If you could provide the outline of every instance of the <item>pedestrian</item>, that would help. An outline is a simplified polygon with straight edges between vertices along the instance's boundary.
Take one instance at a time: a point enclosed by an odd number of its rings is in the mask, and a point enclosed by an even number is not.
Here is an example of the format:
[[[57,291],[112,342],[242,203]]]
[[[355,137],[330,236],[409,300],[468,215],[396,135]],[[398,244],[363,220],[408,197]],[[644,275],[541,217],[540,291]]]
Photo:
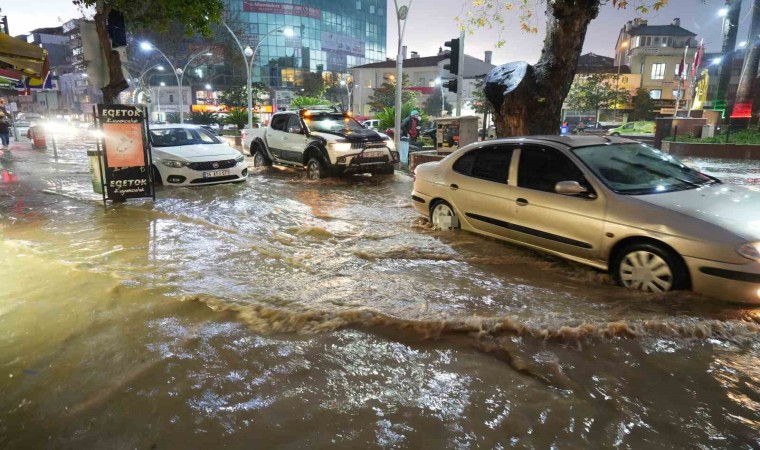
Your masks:
[[[10,130],[10,126],[6,114],[0,112],[0,140],[2,143],[3,149],[9,149]]]
[[[412,110],[410,114],[407,118],[402,121],[401,128],[401,137],[409,137],[410,144],[416,142],[419,134],[419,130],[418,129],[420,120],[420,116],[418,110]]]
[[[583,134],[585,129],[585,125],[583,121],[580,121],[577,127],[577,131],[579,134]]]

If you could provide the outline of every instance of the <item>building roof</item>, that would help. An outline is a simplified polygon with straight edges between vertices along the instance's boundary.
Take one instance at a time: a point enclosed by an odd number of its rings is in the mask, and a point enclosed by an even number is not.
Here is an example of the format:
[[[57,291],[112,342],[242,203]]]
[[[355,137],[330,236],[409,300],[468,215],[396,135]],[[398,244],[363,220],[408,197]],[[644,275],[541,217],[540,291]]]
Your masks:
[[[466,78],[473,78],[485,75],[492,70],[495,66],[477,58],[465,54],[465,71],[463,75]],[[449,59],[449,53],[442,53],[436,56],[416,57],[403,60],[403,68],[415,68],[436,67],[442,61]],[[381,62],[367,64],[353,67],[352,69],[390,69],[396,67],[396,60],[389,59]]]
[[[615,65],[615,58],[589,53],[579,56],[576,72],[578,74],[612,73],[630,73],[630,68],[625,65],[619,67]]]
[[[630,36],[677,36],[694,37],[697,35],[677,25],[670,24],[668,25],[641,25],[637,27],[634,27],[627,31]]]

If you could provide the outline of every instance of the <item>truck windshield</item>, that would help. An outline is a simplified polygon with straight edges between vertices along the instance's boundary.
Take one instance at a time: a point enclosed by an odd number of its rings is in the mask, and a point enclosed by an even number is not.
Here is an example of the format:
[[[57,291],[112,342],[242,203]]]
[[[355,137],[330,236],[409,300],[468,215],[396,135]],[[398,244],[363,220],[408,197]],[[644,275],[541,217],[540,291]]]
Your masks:
[[[654,148],[641,144],[619,144],[582,147],[573,150],[576,156],[582,160],[597,177],[611,189],[617,193],[627,195],[638,195],[653,194],[693,189],[706,185],[721,182],[716,179],[688,167],[675,158]]]
[[[363,130],[366,129],[355,120],[340,113],[328,113],[324,114],[317,114],[304,117],[304,121],[311,132],[347,132]]]

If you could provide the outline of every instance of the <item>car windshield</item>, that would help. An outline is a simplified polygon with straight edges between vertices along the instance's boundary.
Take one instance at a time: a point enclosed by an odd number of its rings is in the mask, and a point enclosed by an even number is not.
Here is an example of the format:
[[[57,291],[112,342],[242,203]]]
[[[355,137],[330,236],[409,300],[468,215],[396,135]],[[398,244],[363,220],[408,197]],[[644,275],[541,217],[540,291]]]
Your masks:
[[[580,158],[596,175],[605,184],[616,193],[627,195],[644,195],[685,190],[720,182],[719,180],[694,170],[688,167],[675,158],[654,148],[641,144],[618,144],[583,147],[573,150],[576,156]]]
[[[208,131],[201,128],[184,128],[178,127],[176,128],[169,128],[151,129],[150,134],[151,144],[156,147],[166,147],[181,146],[203,144],[219,144],[222,142],[214,136]]]
[[[364,130],[365,128],[355,120],[340,113],[327,113],[323,114],[318,114],[304,117],[304,121],[308,127],[310,131],[323,132],[343,132]]]

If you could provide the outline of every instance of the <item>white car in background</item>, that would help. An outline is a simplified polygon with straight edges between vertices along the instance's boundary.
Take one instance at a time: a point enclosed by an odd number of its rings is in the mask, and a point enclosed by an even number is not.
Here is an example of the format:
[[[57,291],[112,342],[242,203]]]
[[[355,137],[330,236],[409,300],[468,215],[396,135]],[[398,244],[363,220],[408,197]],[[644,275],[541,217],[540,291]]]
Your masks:
[[[243,155],[210,132],[196,125],[168,124],[166,125],[154,125],[149,128],[149,137],[152,149],[152,162],[154,178],[157,183],[168,185],[183,186],[215,184],[246,181],[248,170]]]

